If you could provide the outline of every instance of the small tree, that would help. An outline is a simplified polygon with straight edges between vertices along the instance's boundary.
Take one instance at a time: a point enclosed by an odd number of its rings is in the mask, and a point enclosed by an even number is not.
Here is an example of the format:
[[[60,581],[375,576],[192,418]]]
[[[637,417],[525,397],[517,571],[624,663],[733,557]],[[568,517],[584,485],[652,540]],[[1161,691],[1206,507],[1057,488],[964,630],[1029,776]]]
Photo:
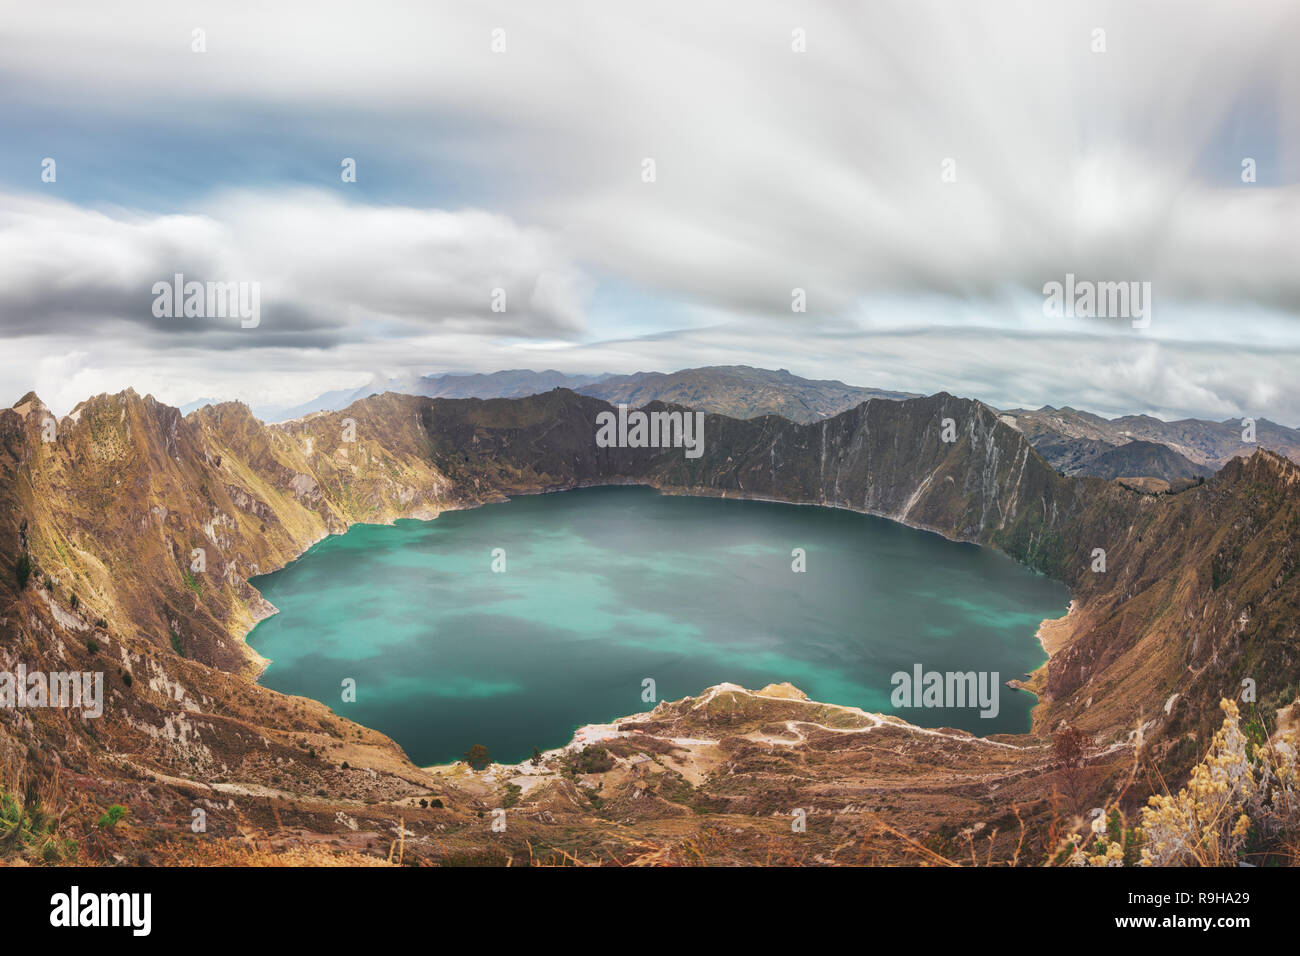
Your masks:
[[[490,762],[488,750],[485,745],[479,744],[475,744],[464,754],[464,758],[471,768],[477,771],[480,771],[486,768]]]
[[[1092,746],[1091,739],[1077,728],[1067,726],[1053,733],[1052,740],[1053,752],[1059,769],[1062,773],[1072,801],[1077,808],[1083,775]]]
[[[542,756],[540,751],[536,746],[530,762],[533,766],[537,766],[541,764]]]
[[[32,565],[30,557],[25,551],[19,556],[16,568],[18,587],[20,591],[24,589],[26,584],[32,573]]]

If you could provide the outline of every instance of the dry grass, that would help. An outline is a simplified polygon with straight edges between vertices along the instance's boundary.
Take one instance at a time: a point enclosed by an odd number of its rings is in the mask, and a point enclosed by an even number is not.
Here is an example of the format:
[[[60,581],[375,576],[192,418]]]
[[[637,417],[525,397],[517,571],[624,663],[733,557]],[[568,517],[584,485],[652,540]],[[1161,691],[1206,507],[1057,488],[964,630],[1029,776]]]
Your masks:
[[[166,866],[258,867],[388,867],[396,864],[380,858],[350,851],[335,850],[324,846],[307,846],[276,850],[252,846],[241,840],[203,840],[167,843],[157,848],[157,863]]]
[[[963,854],[956,859],[949,858],[912,835],[875,816],[871,817],[860,831],[834,847],[817,852],[787,838],[772,836],[758,839],[723,828],[706,827],[687,837],[665,842],[642,841],[620,848],[621,857],[583,859],[560,848],[541,850],[529,845],[530,866],[627,866],[631,867],[722,866],[755,866],[778,867],[809,866],[916,866],[935,867],[984,866],[1019,866],[1025,839],[1025,825],[1018,806],[1013,810],[1019,824],[1018,839],[1005,858],[994,859],[999,831],[995,828],[985,833],[982,827],[973,827],[958,835]]]
[[[1262,724],[1244,729],[1236,702],[1225,699],[1220,702],[1226,717],[1200,762],[1193,769],[1186,785],[1174,793],[1153,763],[1146,766],[1146,778],[1152,795],[1132,828],[1120,805],[1137,777],[1143,761],[1141,748],[1136,748],[1132,772],[1116,798],[1092,824],[1090,833],[1069,832],[1060,842],[1051,862],[1105,867],[1131,865],[1213,867],[1235,866],[1244,860],[1286,865],[1300,864],[1300,766],[1294,734],[1276,734],[1270,739]],[[1252,745],[1250,732],[1258,735]]]

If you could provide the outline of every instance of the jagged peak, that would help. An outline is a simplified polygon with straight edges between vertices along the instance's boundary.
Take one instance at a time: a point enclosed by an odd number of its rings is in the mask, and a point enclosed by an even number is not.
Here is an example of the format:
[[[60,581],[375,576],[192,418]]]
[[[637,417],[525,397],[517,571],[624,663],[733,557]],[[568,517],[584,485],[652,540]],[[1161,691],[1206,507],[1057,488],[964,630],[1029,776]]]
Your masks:
[[[21,421],[26,422],[33,413],[37,413],[37,419],[42,417],[40,413],[48,413],[49,409],[34,391],[30,391],[13,405],[11,410],[16,414]]]
[[[1300,467],[1288,457],[1272,450],[1260,447],[1248,456],[1237,456],[1226,462],[1215,478],[1235,480],[1248,475],[1255,478],[1266,476],[1281,478],[1290,483],[1300,481]]]
[[[139,403],[144,401],[133,388],[128,386],[127,388],[118,392],[105,392],[92,395],[78,403],[73,410],[73,414],[77,414],[93,406],[110,403],[125,404]]]
[[[205,420],[211,418],[223,418],[229,415],[234,415],[256,421],[260,421],[253,413],[250,406],[245,402],[237,400],[224,401],[208,403],[190,412],[185,418],[190,419]]]
[[[1261,447],[1254,452],[1246,461],[1250,466],[1258,468],[1264,467],[1273,469],[1281,474],[1300,475],[1300,467],[1289,458],[1273,450]]]

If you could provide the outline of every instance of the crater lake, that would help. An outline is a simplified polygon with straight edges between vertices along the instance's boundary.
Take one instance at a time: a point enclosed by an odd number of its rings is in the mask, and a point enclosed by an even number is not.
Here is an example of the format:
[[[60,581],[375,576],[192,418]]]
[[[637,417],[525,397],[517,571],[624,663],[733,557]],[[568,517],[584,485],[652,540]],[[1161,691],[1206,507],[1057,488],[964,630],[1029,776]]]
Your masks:
[[[341,715],[393,737],[419,766],[450,762],[482,743],[496,762],[514,763],[569,742],[575,728],[653,709],[644,698],[652,680],[655,700],[676,700],[726,680],[752,689],[787,680],[818,701],[896,715],[923,727],[952,726],[981,735],[1028,731],[1033,696],[1003,686],[1046,660],[1035,634],[1041,621],[1066,612],[1068,588],[988,548],[955,542],[880,518],[821,507],[666,495],[641,487],[607,487],[521,497],[471,510],[445,512],[433,521],[401,520],[390,526],[360,524],[318,543],[288,566],[251,582],[280,610],[251,631],[248,644],[271,661],[260,681],[278,691],[318,699]],[[894,674],[912,675],[918,665],[926,671],[996,673],[1000,700],[996,717],[981,717],[979,707],[894,707]],[[344,682],[355,681],[355,701],[344,702]]]

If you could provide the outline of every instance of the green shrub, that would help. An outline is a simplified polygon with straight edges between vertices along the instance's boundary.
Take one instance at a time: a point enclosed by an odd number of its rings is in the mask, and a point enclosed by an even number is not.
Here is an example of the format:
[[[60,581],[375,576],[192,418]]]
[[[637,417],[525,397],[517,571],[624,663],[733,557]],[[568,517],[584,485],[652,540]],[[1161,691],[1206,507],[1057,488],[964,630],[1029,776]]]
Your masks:
[[[34,796],[29,796],[26,807],[8,792],[0,792],[0,858],[17,856],[34,862],[53,864],[70,861],[76,856],[77,844],[73,840],[61,838],[57,833],[58,821],[45,813]]]
[[[615,760],[612,754],[604,747],[593,745],[588,745],[581,751],[570,758],[570,770],[578,774],[601,773],[607,772],[615,766]]]
[[[111,829],[119,822],[127,816],[127,809],[123,806],[119,804],[113,804],[108,809],[100,818],[97,823],[98,827],[103,830],[107,830]]]
[[[24,589],[32,573],[32,565],[30,557],[25,551],[19,556],[16,568],[16,573],[19,591]]]

